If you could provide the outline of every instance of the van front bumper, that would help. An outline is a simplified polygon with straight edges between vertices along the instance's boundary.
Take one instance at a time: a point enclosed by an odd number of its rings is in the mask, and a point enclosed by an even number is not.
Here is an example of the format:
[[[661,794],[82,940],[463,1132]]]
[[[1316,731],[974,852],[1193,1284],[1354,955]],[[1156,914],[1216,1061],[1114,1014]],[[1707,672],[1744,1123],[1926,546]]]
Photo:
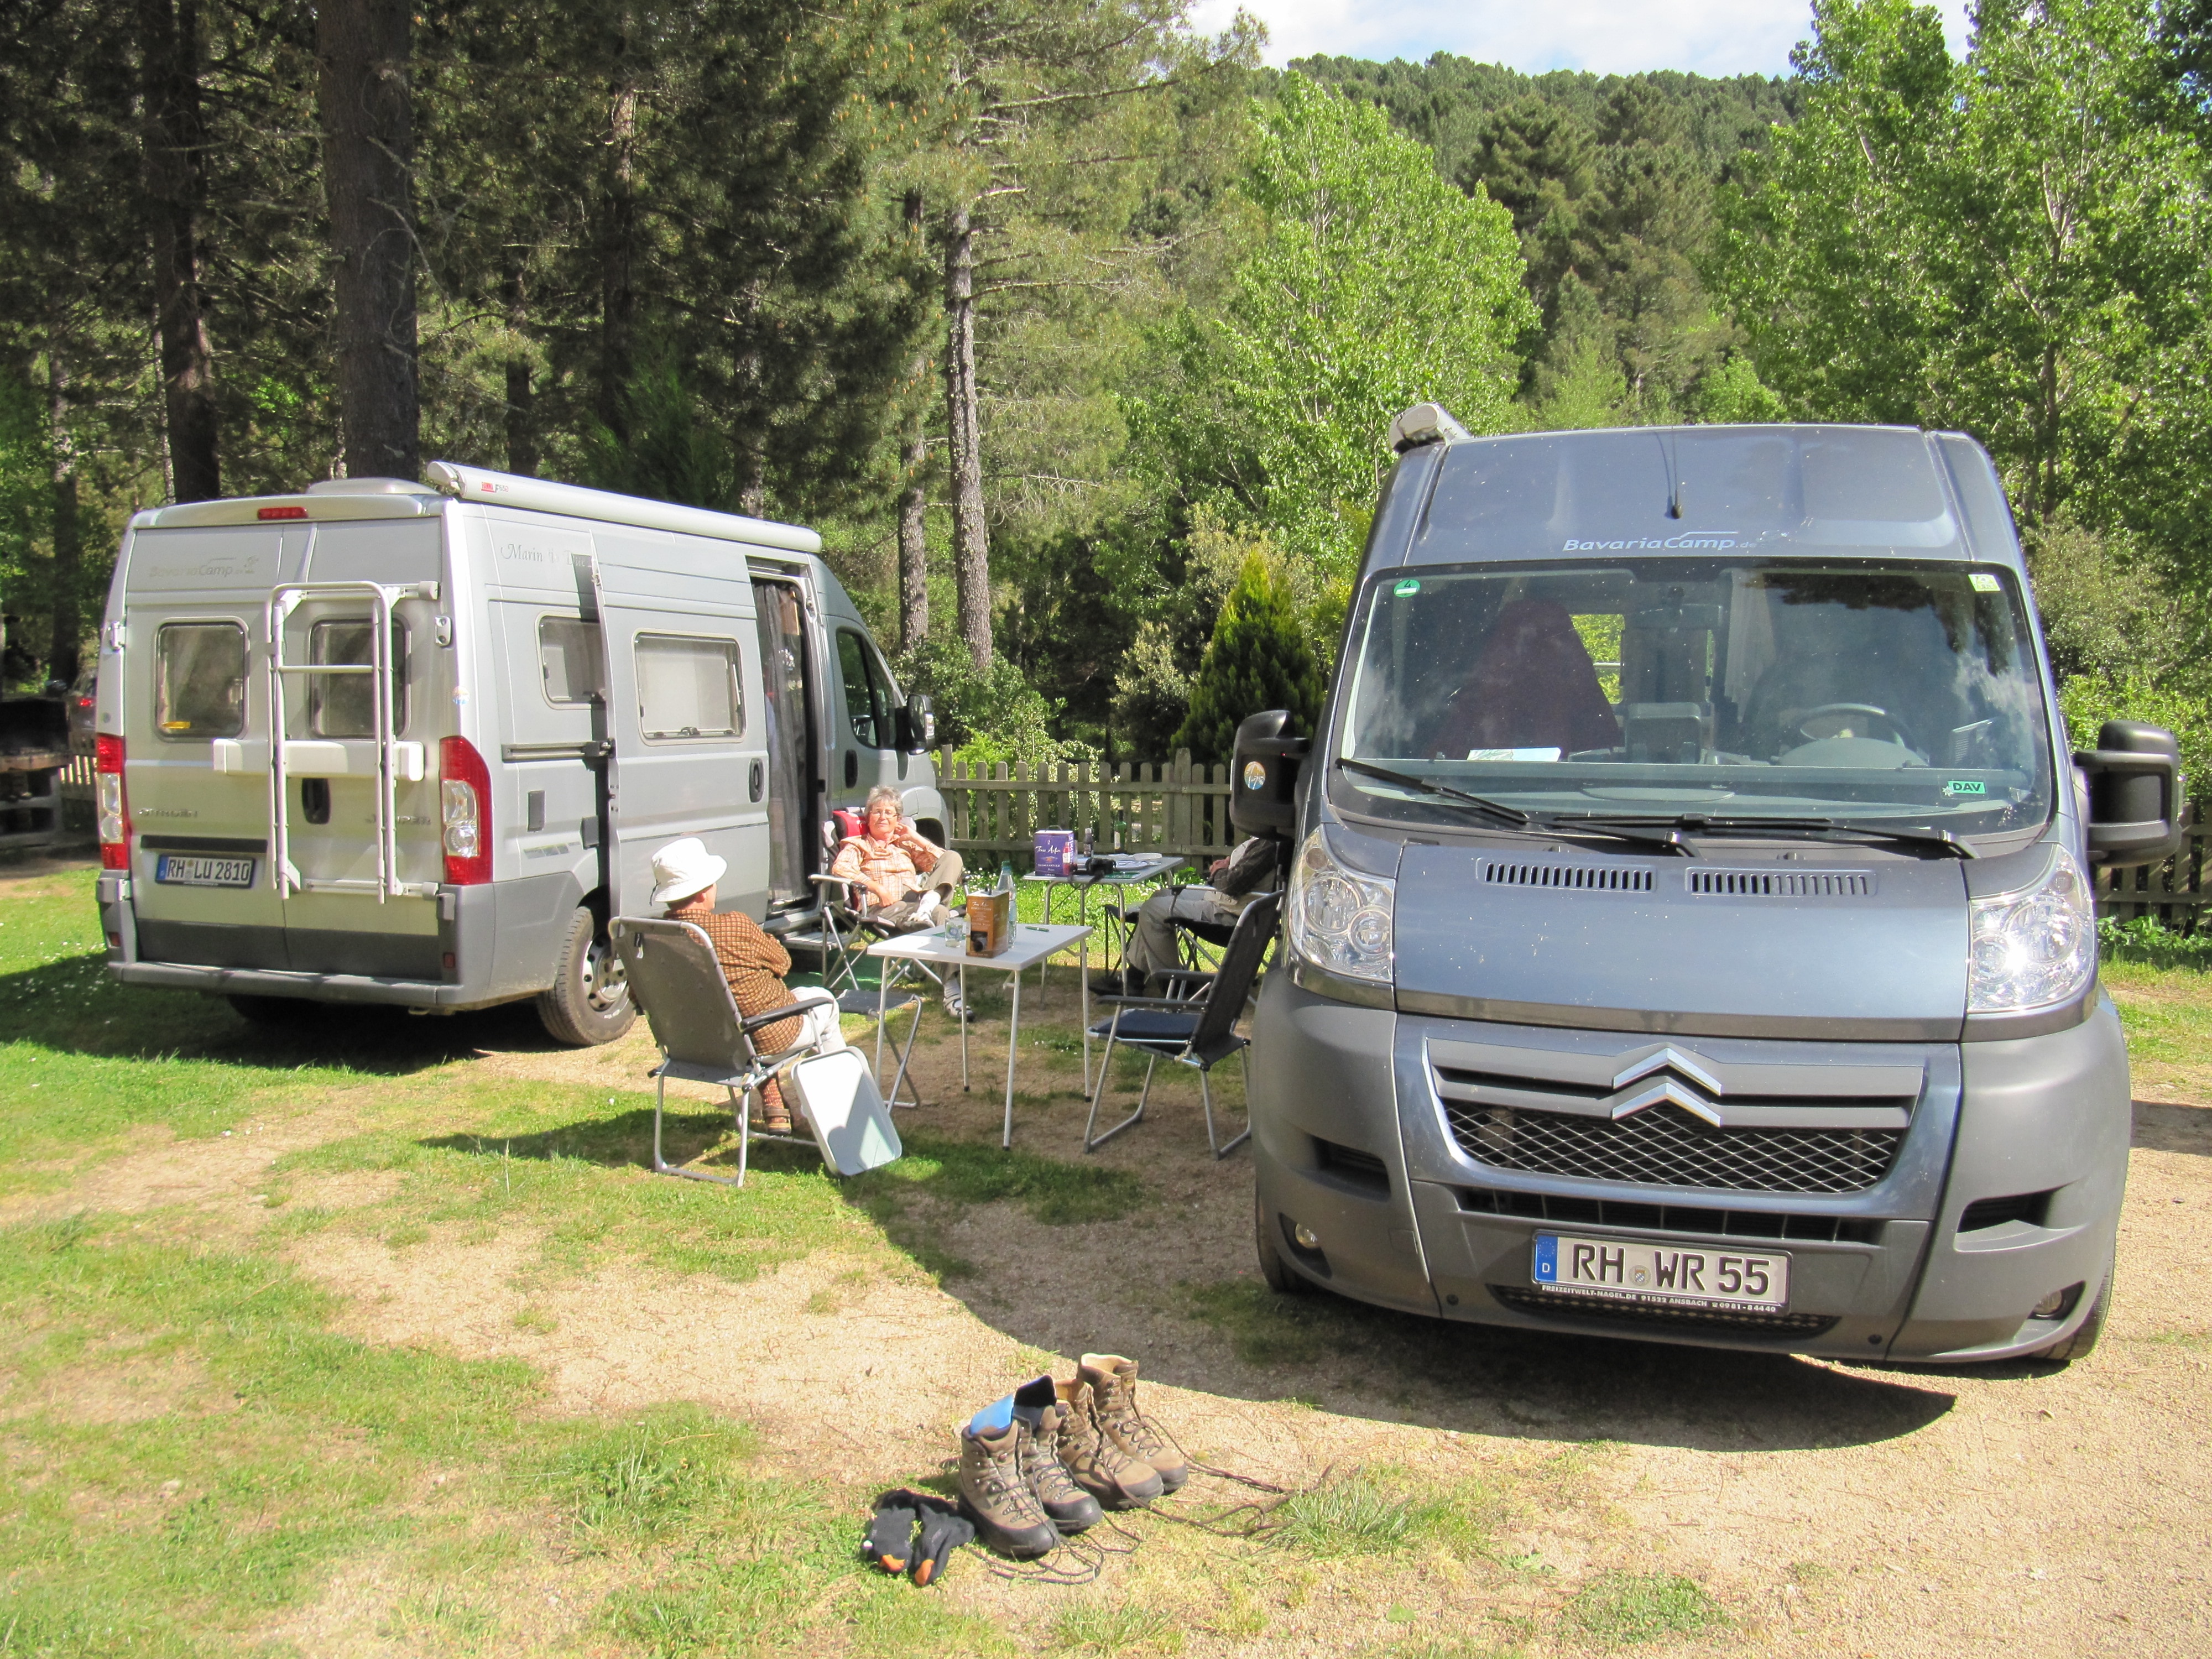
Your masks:
[[[1340,1293],[1387,1306],[1482,1323],[1713,1346],[1933,1363],[1994,1360],[2035,1353],[2063,1338],[2085,1318],[2109,1271],[2130,1136],[2124,1044],[2108,1000],[2067,1031],[2000,1042],[1917,1046],[1927,1079],[1904,1146],[1883,1180],[1863,1192],[1821,1195],[1677,1188],[1529,1174],[1478,1164],[1455,1141],[1429,1077],[1429,1039],[1621,1051],[1648,1045],[1650,1038],[1437,1019],[1329,1000],[1275,973],[1262,988],[1253,1053],[1252,1122],[1260,1221],[1291,1269]],[[1787,1315],[1771,1322],[1605,1308],[1545,1296],[1531,1277],[1534,1235],[1542,1231],[1789,1255],[1792,1282]],[[1839,1059],[1899,1058],[1896,1045],[1775,1043],[1697,1038],[1690,1045],[1723,1061],[1778,1058],[1802,1064],[1826,1047]],[[1972,1225],[1970,1204],[2033,1194],[2032,1218]],[[2079,1285],[2057,1318],[2033,1317],[2037,1304]],[[1317,1250],[1296,1249],[1292,1226],[1319,1240]]]

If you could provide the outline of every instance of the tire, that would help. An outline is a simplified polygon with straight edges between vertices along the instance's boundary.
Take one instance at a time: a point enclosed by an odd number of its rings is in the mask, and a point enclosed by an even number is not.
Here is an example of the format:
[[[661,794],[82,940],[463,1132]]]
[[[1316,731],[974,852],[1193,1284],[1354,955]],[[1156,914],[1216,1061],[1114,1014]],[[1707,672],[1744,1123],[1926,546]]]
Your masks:
[[[1271,1217],[1255,1190],[1255,1250],[1261,1278],[1272,1291],[1283,1295],[1310,1295],[1315,1287],[1285,1260],[1282,1248],[1275,1237]]]
[[[226,999],[235,1012],[252,1024],[261,1026],[281,1027],[296,1024],[313,1006],[300,999],[251,994],[231,994]]]
[[[2062,1364],[2086,1357],[2097,1346],[2111,1302],[2112,1274],[2109,1270],[2084,1321],[2068,1337],[2042,1351],[2038,1358]]]
[[[545,1031],[558,1042],[579,1048],[601,1045],[621,1038],[635,1022],[637,1012],[627,989],[618,954],[600,934],[592,911],[580,906],[574,913],[568,934],[557,955],[553,983],[537,997],[537,1011]]]

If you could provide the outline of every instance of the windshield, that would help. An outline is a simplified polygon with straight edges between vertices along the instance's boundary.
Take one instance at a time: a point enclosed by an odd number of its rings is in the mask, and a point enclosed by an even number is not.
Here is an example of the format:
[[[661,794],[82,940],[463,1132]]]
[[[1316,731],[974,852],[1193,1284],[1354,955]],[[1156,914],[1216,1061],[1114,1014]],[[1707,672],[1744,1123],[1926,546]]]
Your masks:
[[[1965,836],[2042,824],[2051,813],[2051,755],[2026,607],[2010,574],[1961,564],[1849,559],[1766,560],[1738,556],[1705,562],[1668,557],[1419,569],[1383,575],[1368,591],[1337,756],[1408,775],[1404,784],[1335,768],[1343,804],[1396,818],[1455,817],[1448,799],[1407,786],[1414,780],[1473,793],[1533,814],[1656,818],[1814,817],[1882,826],[1925,825]]]

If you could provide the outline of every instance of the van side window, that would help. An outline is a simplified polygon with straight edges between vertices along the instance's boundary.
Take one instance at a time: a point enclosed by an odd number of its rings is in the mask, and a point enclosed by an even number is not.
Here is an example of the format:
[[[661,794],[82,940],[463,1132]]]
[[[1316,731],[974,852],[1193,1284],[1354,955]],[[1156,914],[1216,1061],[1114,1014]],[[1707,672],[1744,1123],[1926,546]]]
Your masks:
[[[162,738],[178,741],[235,736],[244,728],[247,645],[245,629],[235,623],[180,623],[162,625],[158,633],[155,724]]]
[[[743,732],[744,722],[737,641],[727,639],[639,634],[634,645],[641,731],[647,740],[736,737]]]
[[[377,731],[375,676],[366,674],[308,676],[308,721],[311,735],[319,738],[374,738]],[[317,665],[371,666],[373,622],[365,617],[318,620],[309,629],[309,662]],[[388,659],[392,675],[393,735],[404,731],[409,719],[407,633],[404,623],[394,618]]]
[[[538,627],[543,684],[548,701],[557,706],[587,704],[603,699],[603,648],[599,623],[550,615],[541,617]]]
[[[894,701],[887,673],[865,638],[854,630],[841,629],[836,639],[848,711],[854,737],[865,748],[888,748],[896,745]]]

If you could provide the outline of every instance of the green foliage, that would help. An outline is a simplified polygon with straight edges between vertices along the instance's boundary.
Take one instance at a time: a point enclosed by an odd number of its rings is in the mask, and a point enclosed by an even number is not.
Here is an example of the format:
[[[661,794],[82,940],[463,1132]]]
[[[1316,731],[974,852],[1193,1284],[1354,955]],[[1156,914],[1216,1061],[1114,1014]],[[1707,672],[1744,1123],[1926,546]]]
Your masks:
[[[2155,917],[2142,916],[2123,923],[2106,917],[2097,924],[2100,953],[2106,961],[2139,963],[2162,969],[2188,969],[2201,973],[2212,971],[2212,935],[2203,933],[2182,933],[2166,927]]]
[[[1014,762],[1081,763],[1097,758],[1089,745],[1055,736],[1057,708],[1030,685],[1018,665],[1005,656],[995,656],[988,670],[978,672],[966,647],[956,635],[935,634],[897,658],[893,665],[903,692],[928,694],[936,713],[939,746],[953,750],[963,761],[988,765]]]
[[[1293,731],[1313,732],[1324,690],[1320,670],[1300,623],[1263,552],[1249,555],[1190,685],[1188,712],[1175,741],[1203,764],[1230,760],[1237,726],[1249,714],[1279,708],[1291,711]]]
[[[1051,1647],[1055,1652],[1109,1656],[1133,1652],[1174,1654],[1182,1650],[1182,1634],[1165,1612],[1133,1601],[1110,1603],[1087,1601],[1057,1615],[1050,1624]]]
[[[1617,1572],[1603,1573],[1577,1591],[1563,1610],[1562,1621],[1571,1630],[1606,1645],[1637,1644],[1724,1626],[1730,1621],[1721,1606],[1694,1581],[1680,1576]]]
[[[1534,320],[1508,214],[1485,198],[1468,198],[1438,178],[1423,146],[1390,131],[1381,112],[1293,73],[1282,79],[1275,107],[1255,110],[1258,130],[1237,194],[1257,218],[1257,229],[1217,309],[1186,308],[1166,336],[1180,381],[1158,396],[1132,401],[1132,414],[1185,500],[1220,502],[1225,520],[1263,525],[1286,551],[1340,580],[1352,570],[1380,468],[1390,459],[1384,441],[1389,419],[1409,404],[1429,398],[1448,405],[1472,431],[1495,431],[1509,424],[1519,334]]]

